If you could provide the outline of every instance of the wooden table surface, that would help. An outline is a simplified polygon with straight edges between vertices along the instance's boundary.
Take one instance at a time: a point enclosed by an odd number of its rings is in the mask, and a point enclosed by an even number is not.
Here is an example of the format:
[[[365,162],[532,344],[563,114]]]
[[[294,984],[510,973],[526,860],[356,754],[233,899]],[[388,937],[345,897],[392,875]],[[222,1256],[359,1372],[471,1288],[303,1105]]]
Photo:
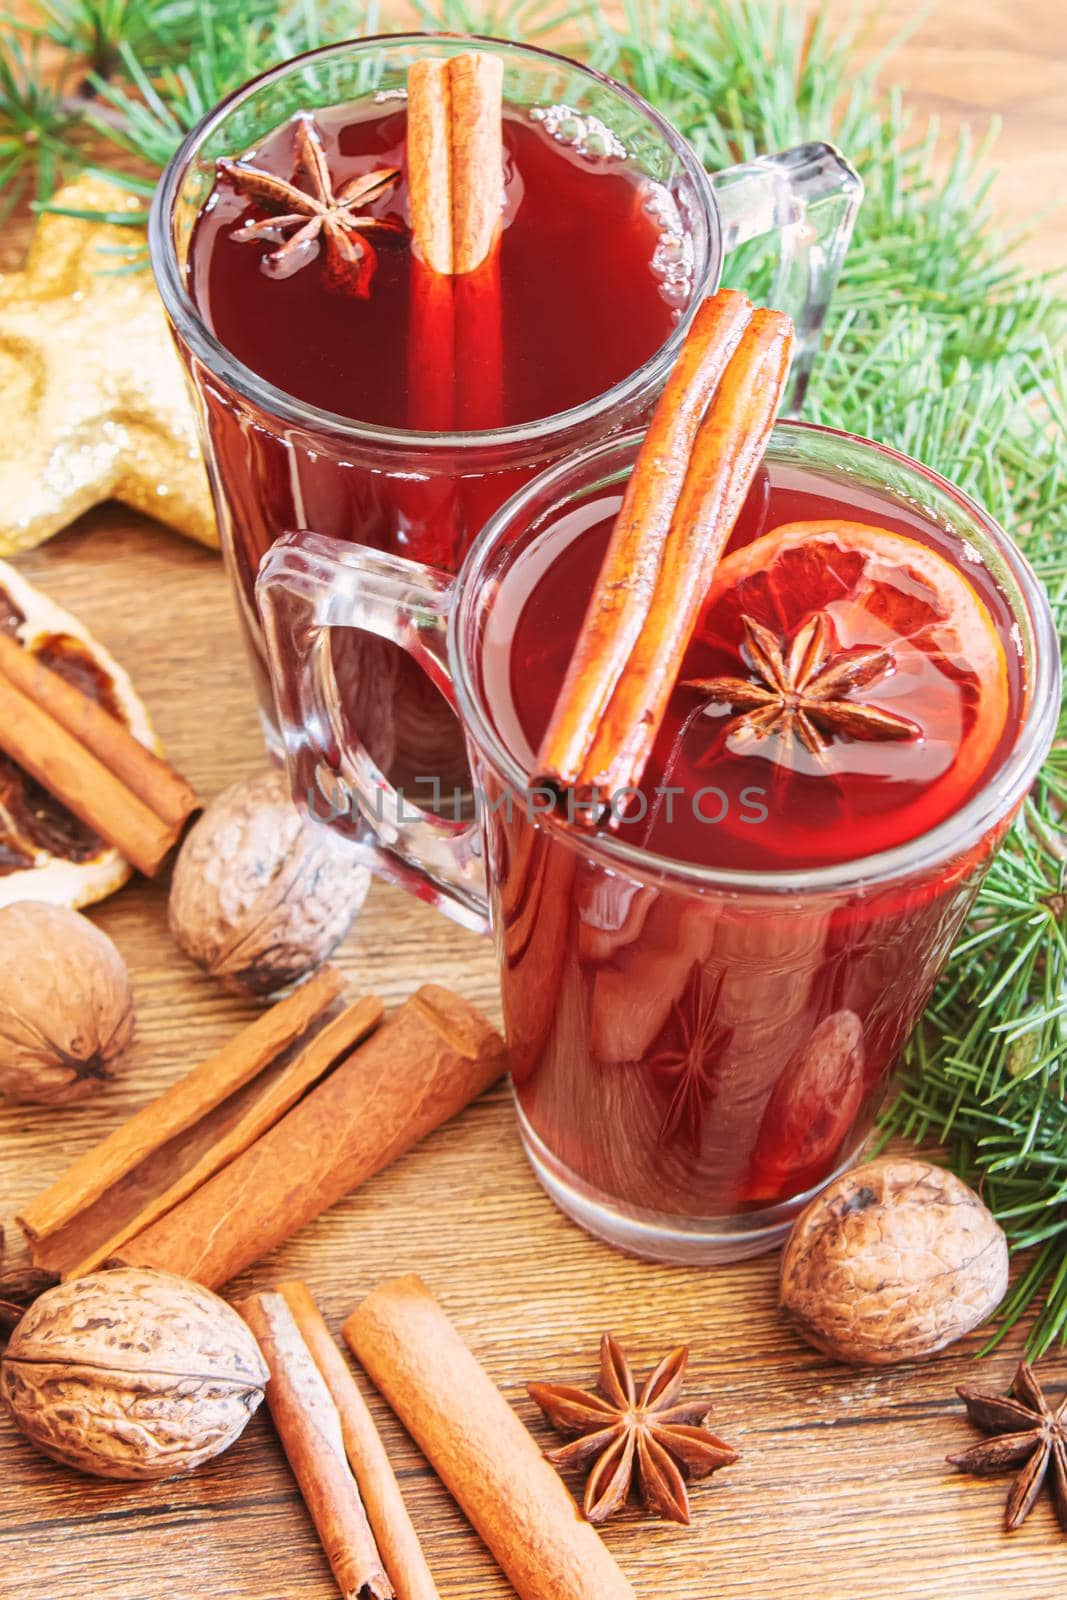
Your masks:
[[[333,1326],[382,1278],[414,1270],[423,1275],[538,1439],[550,1438],[523,1389],[528,1378],[592,1379],[600,1330],[611,1327],[644,1369],[679,1340],[693,1345],[692,1388],[714,1401],[713,1424],[742,1451],[741,1463],[693,1491],[694,1525],[687,1531],[627,1514],[604,1535],[642,1600],[837,1600],[963,1597],[967,1600],[1050,1600],[1067,1592],[1067,1550],[1046,1497],[1013,1537],[999,1528],[1007,1482],[957,1476],[942,1458],[974,1439],[953,1389],[975,1375],[976,1340],[935,1361],[884,1373],[840,1369],[807,1349],[775,1314],[775,1259],[709,1271],[665,1269],[628,1260],[587,1238],[553,1209],[526,1168],[504,1090],[491,1094],[233,1285],[241,1291],[296,1274],[309,1280]],[[140,1487],[94,1481],[51,1465],[0,1421],[0,1598],[11,1600],[328,1600],[336,1591],[264,1409],[229,1453],[186,1479]],[[264,757],[219,559],[116,507],[104,507],[18,565],[83,616],[133,673],[174,761],[208,794],[258,768]],[[251,1013],[180,958],[166,934],[166,885],[137,882],[93,914],[127,957],[137,998],[138,1037],[122,1081],[82,1108],[0,1110],[0,1214],[9,1214],[127,1114],[229,1038]],[[952,0],[922,24],[897,68],[923,110],[942,109],[949,119],[1003,110],[1008,181],[1000,192],[1016,214],[1047,200],[1067,124],[1060,0]],[[384,885],[377,885],[339,960],[352,989],[398,999],[431,975],[496,1011],[493,961],[488,945]],[[374,1406],[445,1600],[501,1600],[513,1591],[384,1404]],[[1007,1387],[1019,1346],[1017,1337],[979,1369],[986,1385]],[[1063,233],[1062,211],[1036,247],[1042,262]],[[891,4],[877,30],[884,35],[910,6]]]

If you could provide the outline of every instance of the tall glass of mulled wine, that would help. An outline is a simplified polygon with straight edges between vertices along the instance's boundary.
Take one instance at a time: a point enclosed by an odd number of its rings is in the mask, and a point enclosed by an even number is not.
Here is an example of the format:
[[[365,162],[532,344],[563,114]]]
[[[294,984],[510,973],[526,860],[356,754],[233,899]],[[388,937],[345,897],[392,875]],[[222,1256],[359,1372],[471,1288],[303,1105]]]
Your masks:
[[[347,43],[290,61],[255,80],[213,110],[183,143],[159,186],[150,227],[152,258],[165,305],[193,386],[222,538],[250,650],[268,742],[278,749],[278,722],[267,676],[253,583],[264,553],[285,532],[304,528],[456,573],[486,518],[539,469],[641,419],[660,390],[697,302],[717,285],[726,251],[768,240],[777,264],[769,300],[792,313],[800,336],[793,399],[798,400],[860,198],[860,180],[832,147],[811,144],[709,177],[685,140],[633,92],[549,51],[489,40],[406,34]],[[503,196],[498,258],[492,273],[455,279],[454,319],[445,332],[412,235],[408,169],[408,74],[416,63],[473,50],[503,62]],[[336,682],[341,742],[363,768],[411,791],[422,780],[470,791],[463,737],[439,692],[389,643],[352,627],[336,634],[327,670]],[[379,871],[432,895],[406,860],[404,838],[353,817],[347,831]],[[344,260],[306,205],[316,185],[357,214]],[[298,142],[309,121],[323,164],[317,179]],[[261,175],[251,187],[240,172],[250,166]]]
[[[1059,703],[1059,658],[1047,600],[1019,551],[974,503],[932,472],[882,446],[807,424],[780,423],[717,569],[642,783],[593,829],[531,778],[638,446],[637,434],[609,440],[536,478],[492,519],[455,580],[404,561],[302,534],[274,547],[260,581],[277,681],[289,713],[300,790],[336,780],[337,691],[324,670],[332,628],[357,625],[402,645],[458,708],[476,781],[478,824],[413,811],[356,768],[357,798],[365,813],[405,829],[405,851],[469,906],[476,900],[470,865],[483,852],[521,1133],[538,1177],[563,1209],[597,1235],[641,1255],[686,1263],[751,1255],[776,1243],[810,1193],[859,1154],[897,1058],[921,1013],[984,871],[1049,748]]]

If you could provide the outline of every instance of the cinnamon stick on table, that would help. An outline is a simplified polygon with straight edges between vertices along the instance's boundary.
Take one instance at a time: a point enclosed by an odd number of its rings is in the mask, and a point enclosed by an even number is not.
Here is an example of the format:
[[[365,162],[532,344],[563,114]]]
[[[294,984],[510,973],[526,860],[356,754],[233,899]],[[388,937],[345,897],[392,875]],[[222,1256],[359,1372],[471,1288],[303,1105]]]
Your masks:
[[[636,461],[564,683],[537,756],[538,779],[602,804],[639,785],[715,568],[760,465],[784,392],[794,344],[792,322],[781,313],[754,308],[737,291],[721,290],[701,305],[653,416]]]
[[[385,1449],[370,1412],[349,1367],[335,1343],[307,1286],[298,1280],[277,1284],[275,1292],[284,1299],[300,1334],[324,1380],[338,1414],[348,1462],[355,1477],[374,1537],[398,1600],[441,1600],[434,1582]]]
[[[166,761],[138,741],[116,718],[10,638],[0,635],[0,749],[148,877],[155,874],[200,802],[195,792]]]
[[[201,803],[193,787],[163,758],[135,738],[126,725],[8,635],[0,634],[0,671],[20,692],[34,700],[41,710],[58,722],[166,823],[181,827]]]
[[[222,1051],[197,1067],[76,1162],[55,1184],[25,1207],[18,1219],[30,1243],[35,1264],[67,1278],[91,1271],[196,1190],[250,1146],[379,1023],[384,1008],[376,997],[363,998],[326,1021],[337,1005],[342,980],[334,969],[325,969],[242,1030]]]
[[[340,1417],[325,1380],[282,1293],[271,1292],[254,1295],[236,1306],[255,1336],[271,1374],[266,1387],[267,1405],[344,1600],[394,1600],[395,1590],[386,1573],[347,1456]]]
[[[436,984],[422,987],[369,1038],[251,1146],[155,1224],[120,1248],[110,1264],[149,1266],[194,1278],[209,1287],[218,1287],[265,1254],[463,1108],[506,1070],[503,1042],[485,1018],[469,1003]]]
[[[574,1500],[531,1436],[421,1281],[408,1276],[382,1286],[365,1299],[343,1326],[344,1338],[488,1546],[522,1600],[636,1600],[631,1587],[593,1527],[581,1518]]]
[[[383,1003],[374,995],[358,1000],[331,1020],[242,1107],[239,1116],[207,1149],[160,1192],[146,1201],[134,1216],[97,1241],[79,1260],[65,1270],[64,1277],[79,1277],[97,1269],[119,1249],[173,1209],[248,1148],[269,1129],[320,1079],[378,1026],[384,1014]]]

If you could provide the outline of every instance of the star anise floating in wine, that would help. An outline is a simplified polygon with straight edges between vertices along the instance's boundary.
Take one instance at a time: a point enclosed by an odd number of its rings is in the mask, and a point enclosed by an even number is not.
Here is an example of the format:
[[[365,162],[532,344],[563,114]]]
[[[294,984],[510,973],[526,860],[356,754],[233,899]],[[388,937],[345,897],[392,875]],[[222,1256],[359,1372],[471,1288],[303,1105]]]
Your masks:
[[[680,1136],[695,1155],[700,1153],[706,1107],[712,1098],[720,1056],[731,1044],[734,1031],[718,1022],[718,1007],[724,976],[721,972],[710,985],[699,962],[691,969],[685,995],[671,1008],[679,1043],[660,1046],[646,1058],[646,1069],[669,1098],[658,1137],[664,1144]]]
[[[295,119],[296,176],[303,175],[309,186],[305,189],[270,172],[236,159],[219,159],[216,169],[240,193],[277,212],[237,228],[232,236],[241,242],[283,237],[283,242],[266,258],[277,277],[288,277],[314,258],[320,234],[325,245],[329,278],[339,287],[362,299],[367,296],[377,259],[372,243],[362,235],[369,231],[403,232],[400,221],[361,214],[362,209],[381,197],[399,178],[399,168],[384,168],[351,178],[335,191],[321,135],[311,115],[300,113]]]
[[[986,1475],[1014,1466],[1020,1468],[1007,1500],[1004,1523],[1009,1532],[1023,1524],[1047,1477],[1060,1523],[1067,1532],[1067,1395],[1054,1412],[1029,1364],[1023,1360],[1016,1371],[1011,1397],[988,1394],[963,1385],[956,1390],[965,1403],[970,1422],[992,1437],[946,1459],[965,1472]]]
[[[686,1481],[703,1478],[738,1459],[736,1452],[703,1426],[710,1409],[707,1402],[679,1402],[689,1354],[687,1347],[678,1347],[657,1366],[638,1395],[630,1364],[612,1334],[602,1336],[600,1373],[597,1391],[556,1384],[529,1384],[528,1393],[556,1429],[574,1441],[546,1455],[553,1464],[561,1468],[591,1468],[583,1503],[584,1514],[591,1523],[602,1523],[624,1504],[635,1481],[644,1504],[665,1519],[686,1524],[691,1520]]]
[[[732,676],[690,680],[684,685],[702,694],[708,707],[726,706],[736,715],[724,728],[725,734],[743,733],[758,741],[773,733],[779,736],[781,756],[787,757],[796,739],[817,759],[830,745],[835,735],[845,735],[858,740],[897,740],[915,737],[920,731],[912,721],[854,698],[856,692],[892,670],[894,663],[890,649],[871,647],[837,649],[831,624],[825,612],[815,612],[788,641],[749,616],[743,614],[744,654],[755,675],[750,679]]]

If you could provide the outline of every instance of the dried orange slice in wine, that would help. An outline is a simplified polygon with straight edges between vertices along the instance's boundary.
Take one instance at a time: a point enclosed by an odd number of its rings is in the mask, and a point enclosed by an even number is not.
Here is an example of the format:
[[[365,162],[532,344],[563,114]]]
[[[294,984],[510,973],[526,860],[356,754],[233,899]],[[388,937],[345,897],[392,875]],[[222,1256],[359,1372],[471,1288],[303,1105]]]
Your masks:
[[[965,572],[933,548],[889,529],[848,521],[828,520],[785,524],[726,557],[716,573],[684,675],[688,688],[705,700],[700,734],[709,744],[703,767],[741,759],[766,776],[775,800],[763,841],[769,853],[808,816],[803,851],[809,862],[840,857],[841,836],[825,837],[839,821],[856,823],[855,855],[868,854],[916,836],[951,815],[972,794],[1003,742],[1012,704],[1005,646],[991,610]],[[824,827],[810,826],[815,804]]]
[[[98,901],[125,885],[132,873],[130,864],[29,776],[11,759],[0,751],[0,907],[27,899],[75,908]],[[124,723],[142,744],[160,754],[160,747],[147,712],[122,667],[78,619],[60,607],[6,563],[0,562],[0,629]]]

